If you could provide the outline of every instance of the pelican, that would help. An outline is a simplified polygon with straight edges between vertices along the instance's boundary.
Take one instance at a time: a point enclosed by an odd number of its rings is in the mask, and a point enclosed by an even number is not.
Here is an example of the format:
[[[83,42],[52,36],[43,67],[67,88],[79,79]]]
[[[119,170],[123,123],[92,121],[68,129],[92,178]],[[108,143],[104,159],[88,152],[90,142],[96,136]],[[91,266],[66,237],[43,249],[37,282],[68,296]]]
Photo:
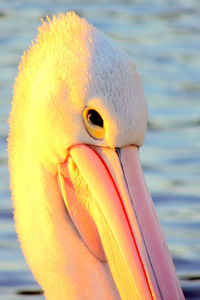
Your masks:
[[[19,73],[16,79],[10,119],[10,131],[8,144],[10,176],[16,228],[25,257],[36,279],[44,290],[46,299],[56,300],[77,299],[167,300],[184,299],[168,249],[145,182],[139,160],[139,147],[143,144],[146,128],[147,106],[140,78],[132,61],[111,39],[71,11],[43,22],[36,39],[29,50],[25,53],[19,66]]]

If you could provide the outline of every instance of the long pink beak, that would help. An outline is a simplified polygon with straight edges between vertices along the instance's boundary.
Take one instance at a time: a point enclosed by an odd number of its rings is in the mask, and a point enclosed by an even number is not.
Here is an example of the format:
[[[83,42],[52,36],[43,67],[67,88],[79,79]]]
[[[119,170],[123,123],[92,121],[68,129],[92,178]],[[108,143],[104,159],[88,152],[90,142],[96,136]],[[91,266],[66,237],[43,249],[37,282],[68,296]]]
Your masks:
[[[69,154],[87,183],[93,195],[95,195],[95,203],[94,208],[90,212],[98,231],[105,254],[114,280],[119,292],[121,299],[138,299],[142,300],[155,299],[169,300],[184,299],[171,257],[168,250],[154,207],[151,197],[148,191],[140,164],[138,147],[134,146],[129,146],[115,150],[115,149],[96,147],[91,147],[84,145],[77,145],[70,148]],[[61,187],[64,186],[61,179]]]

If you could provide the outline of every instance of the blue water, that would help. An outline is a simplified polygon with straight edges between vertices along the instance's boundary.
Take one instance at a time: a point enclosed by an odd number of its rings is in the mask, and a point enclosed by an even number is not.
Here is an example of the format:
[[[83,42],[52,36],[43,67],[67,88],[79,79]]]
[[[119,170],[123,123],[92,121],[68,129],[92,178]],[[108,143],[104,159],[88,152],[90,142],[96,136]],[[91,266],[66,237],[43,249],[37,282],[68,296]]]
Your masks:
[[[44,299],[40,292],[40,288],[34,280],[21,252],[15,231],[10,196],[7,163],[6,140],[8,132],[7,120],[12,96],[12,88],[17,71],[17,65],[24,50],[35,36],[37,27],[41,22],[39,18],[73,9],[81,16],[85,17],[97,27],[109,35],[121,45],[132,57],[141,75],[149,105],[149,117],[148,130],[144,146],[141,150],[141,158],[147,182],[155,204],[181,283],[186,299],[200,299],[200,128],[200,1],[171,0],[83,1],[69,1],[65,0],[53,1],[1,1],[0,1],[0,135],[0,299],[6,300],[23,299]]]

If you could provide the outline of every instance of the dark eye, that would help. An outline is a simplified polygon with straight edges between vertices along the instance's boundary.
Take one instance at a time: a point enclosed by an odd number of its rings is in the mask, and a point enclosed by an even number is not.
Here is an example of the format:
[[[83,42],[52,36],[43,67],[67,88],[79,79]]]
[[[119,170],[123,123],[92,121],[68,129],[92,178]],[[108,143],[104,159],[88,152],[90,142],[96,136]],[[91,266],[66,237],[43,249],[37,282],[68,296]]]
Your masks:
[[[95,110],[93,109],[89,109],[87,113],[87,118],[88,122],[92,124],[93,125],[98,126],[103,128],[103,120],[99,113]]]

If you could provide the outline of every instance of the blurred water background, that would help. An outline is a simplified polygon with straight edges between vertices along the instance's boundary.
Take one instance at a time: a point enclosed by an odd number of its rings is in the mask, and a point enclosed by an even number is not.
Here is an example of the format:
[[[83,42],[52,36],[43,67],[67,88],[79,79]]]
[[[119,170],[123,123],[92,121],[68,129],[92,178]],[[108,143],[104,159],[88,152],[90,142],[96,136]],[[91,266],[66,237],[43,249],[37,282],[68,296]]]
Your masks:
[[[17,66],[21,56],[36,34],[36,29],[41,23],[40,18],[45,16],[73,10],[117,41],[132,57],[142,78],[149,105],[149,121],[145,144],[141,151],[141,157],[146,178],[177,270],[186,299],[200,299],[200,98],[200,0],[155,0],[81,1],[64,0],[52,1],[48,0],[36,1],[0,1],[0,174],[0,299],[4,300],[25,299],[44,299],[39,286],[34,280],[21,252],[14,227],[12,204],[10,198],[7,163],[6,140],[8,132],[7,120],[11,104],[12,88],[17,71]]]

